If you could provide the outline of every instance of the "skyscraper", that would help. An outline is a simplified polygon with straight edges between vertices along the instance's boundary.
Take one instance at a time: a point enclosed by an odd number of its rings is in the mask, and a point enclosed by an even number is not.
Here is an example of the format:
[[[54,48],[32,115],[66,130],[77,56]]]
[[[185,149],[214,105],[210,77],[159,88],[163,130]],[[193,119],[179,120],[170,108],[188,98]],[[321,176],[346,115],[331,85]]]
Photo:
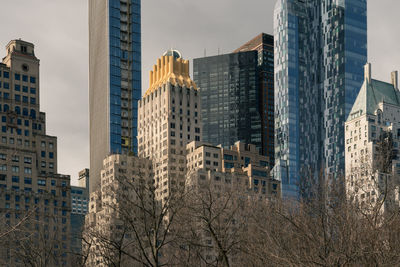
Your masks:
[[[260,95],[259,90],[258,67],[258,55],[257,51],[242,52],[194,59],[193,65],[194,69],[194,80],[200,89],[201,95],[201,111],[203,130],[203,138],[205,142],[215,145],[221,145],[227,149],[237,141],[241,141],[248,144],[254,144],[261,153],[262,149],[262,130],[261,115],[259,111],[259,101]]]
[[[340,176],[344,174],[344,123],[354,102],[363,81],[363,67],[367,60],[367,0],[278,0],[274,11],[275,69],[275,161],[274,173],[276,177],[282,181],[283,196],[299,196],[300,186],[307,184],[308,180],[299,178],[318,174],[322,169],[328,174]]]
[[[258,51],[258,68],[259,90],[259,110],[261,117],[261,128],[262,138],[261,153],[269,158],[270,167],[272,168],[274,164],[274,156],[275,151],[274,146],[274,40],[272,35],[262,33],[257,36],[233,52]]]
[[[152,159],[154,167],[156,191],[156,199],[163,200],[168,198],[172,192],[184,188],[186,172],[186,144],[192,141],[201,141],[200,96],[196,85],[191,79],[189,75],[189,61],[183,59],[180,53],[175,50],[169,50],[159,59],[150,74],[150,86],[142,98],[139,102],[139,132],[138,136],[139,152],[139,157]]]
[[[94,191],[100,181],[100,172],[103,160],[107,155],[115,153],[132,154],[137,153],[137,103],[141,95],[141,0],[89,0],[89,89],[90,123],[90,192]]]
[[[57,169],[57,137],[46,135],[46,114],[40,111],[40,87],[39,70],[40,60],[35,56],[34,44],[21,40],[11,40],[7,46],[7,54],[0,66],[0,115],[1,119],[0,144],[0,227],[4,232],[14,227],[16,228],[9,234],[2,237],[0,249],[0,266],[19,266],[44,264],[50,266],[70,266],[69,256],[70,248],[69,240],[70,226],[70,176],[58,174]]]

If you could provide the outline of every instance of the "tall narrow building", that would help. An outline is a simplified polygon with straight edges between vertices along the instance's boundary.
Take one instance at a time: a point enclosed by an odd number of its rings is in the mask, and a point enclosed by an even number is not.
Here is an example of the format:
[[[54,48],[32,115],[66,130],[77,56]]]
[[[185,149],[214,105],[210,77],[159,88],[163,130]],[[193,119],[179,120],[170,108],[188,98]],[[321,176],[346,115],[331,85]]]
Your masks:
[[[258,55],[259,102],[259,112],[261,116],[261,153],[269,158],[269,164],[271,168],[274,166],[274,156],[275,151],[274,146],[274,40],[272,35],[262,33],[257,36],[233,52],[257,51]]]
[[[92,193],[99,185],[103,159],[110,154],[116,153],[129,154],[137,154],[137,105],[141,95],[141,0],[89,0],[89,85],[90,131],[90,179],[89,188]]]
[[[0,65],[0,111],[1,123],[0,139],[0,227],[1,231],[0,240],[0,266],[20,266],[35,265],[58,266],[70,266],[70,216],[71,212],[70,189],[70,176],[58,174],[57,169],[57,137],[46,135],[46,114],[40,111],[40,82],[39,73],[40,61],[36,56],[33,44],[19,39],[10,41],[7,46],[7,54]],[[11,230],[7,235],[3,234]]]
[[[200,96],[196,85],[191,79],[189,75],[189,61],[183,59],[180,53],[175,50],[169,50],[159,59],[150,74],[150,86],[142,98],[139,102],[139,130],[138,135],[139,157],[151,159],[154,165],[155,183],[157,187],[156,192],[156,198],[162,200],[168,198],[175,190],[183,189],[185,184],[186,168],[186,145],[192,141],[200,141],[202,132],[200,114],[201,109],[200,102]]]
[[[363,82],[363,67],[367,60],[367,0],[278,0],[275,7],[274,17],[275,69],[275,158],[274,176],[282,181],[283,197],[289,196],[298,197],[302,187],[309,185],[308,177],[318,175],[322,169],[327,175],[344,176],[344,123],[348,115]]]

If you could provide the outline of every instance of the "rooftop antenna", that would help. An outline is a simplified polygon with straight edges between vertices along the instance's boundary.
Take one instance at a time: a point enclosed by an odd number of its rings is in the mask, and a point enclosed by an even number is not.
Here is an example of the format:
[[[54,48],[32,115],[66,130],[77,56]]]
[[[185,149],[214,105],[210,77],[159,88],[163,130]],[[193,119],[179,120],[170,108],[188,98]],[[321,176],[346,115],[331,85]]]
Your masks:
[[[204,56],[205,58],[207,54],[206,53],[206,48],[204,48]]]

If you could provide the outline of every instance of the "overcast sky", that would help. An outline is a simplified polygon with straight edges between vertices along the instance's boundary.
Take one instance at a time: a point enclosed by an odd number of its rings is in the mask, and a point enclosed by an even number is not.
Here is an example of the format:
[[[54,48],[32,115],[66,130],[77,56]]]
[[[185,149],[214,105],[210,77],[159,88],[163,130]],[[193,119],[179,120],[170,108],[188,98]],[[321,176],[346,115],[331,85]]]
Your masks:
[[[2,12],[0,19],[0,57],[5,57],[5,45],[12,39],[21,38],[36,45],[36,55],[41,61],[41,110],[47,113],[47,134],[58,136],[58,169],[60,173],[71,175],[75,184],[78,172],[89,165],[88,96],[88,8],[87,0],[0,0],[0,8]],[[142,0],[142,44],[143,92],[148,88],[148,72],[159,56],[170,47],[180,50],[184,58],[191,59],[203,56],[205,50],[208,55],[230,52],[261,32],[272,33],[274,0]],[[400,0],[368,0],[368,51],[374,78],[390,81],[390,71],[400,69],[400,25],[399,20]]]

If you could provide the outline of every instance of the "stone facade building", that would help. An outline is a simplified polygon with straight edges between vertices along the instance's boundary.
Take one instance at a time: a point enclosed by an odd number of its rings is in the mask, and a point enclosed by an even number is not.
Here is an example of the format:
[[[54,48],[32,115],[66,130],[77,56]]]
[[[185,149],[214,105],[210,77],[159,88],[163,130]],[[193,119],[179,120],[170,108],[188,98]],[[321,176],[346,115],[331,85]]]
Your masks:
[[[267,156],[260,155],[255,145],[245,144],[241,142],[237,142],[228,149],[201,142],[192,142],[187,145],[186,159],[187,168],[186,186],[190,187],[198,184],[202,180],[206,180],[220,188],[226,187],[231,188],[235,181],[242,190],[250,190],[250,192],[258,194],[264,198],[280,197],[280,182],[271,178],[269,169]]]
[[[137,196],[133,186],[139,186],[141,182],[153,182],[153,166],[150,160],[126,155],[116,154],[111,155],[104,159],[101,174],[101,187],[96,191],[90,194],[89,212],[86,217],[86,235],[89,235],[93,245],[89,249],[87,266],[106,267],[118,262],[123,266],[138,266],[128,257],[123,255],[120,260],[114,253],[118,254],[117,246],[109,245],[109,243],[115,243],[119,242],[125,251],[135,252],[129,249],[130,237],[132,234],[126,224],[126,220],[121,219],[119,207],[124,204],[124,199],[128,198],[132,200],[136,200]],[[132,206],[132,211],[134,214],[134,207]]]
[[[400,169],[400,162],[398,153],[400,138],[400,94],[398,84],[398,72],[392,72],[392,82],[388,83],[372,79],[371,74],[371,64],[365,65],[365,79],[355,103],[345,124],[345,145],[346,167],[346,187],[349,197],[367,209],[375,207],[376,203],[386,198],[383,210],[393,204],[398,208],[399,201]],[[388,159],[386,155],[392,155]]]
[[[6,56],[0,64],[0,115],[1,119],[0,168],[0,222],[4,223],[1,227],[2,231],[6,231],[23,220],[18,230],[5,236],[5,243],[0,245],[0,266],[26,266],[28,260],[35,263],[41,257],[47,256],[46,265],[51,266],[69,266],[70,212],[71,208],[70,197],[70,177],[57,173],[57,137],[46,135],[46,126],[45,113],[40,111],[39,98],[40,94],[39,79],[39,60],[35,55],[34,44],[20,40],[13,40],[8,43]],[[28,234],[28,239],[20,239]]]
[[[153,161],[154,166],[156,189],[157,187],[156,195],[159,199],[163,199],[176,189],[180,188],[184,188],[186,171],[186,144],[192,141],[200,141],[202,132],[200,114],[200,96],[196,85],[191,79],[189,75],[189,61],[182,59],[181,55],[178,51],[170,50],[165,53],[157,62],[150,74],[150,84],[149,88],[139,102],[139,128],[138,135],[139,157],[148,158]]]

